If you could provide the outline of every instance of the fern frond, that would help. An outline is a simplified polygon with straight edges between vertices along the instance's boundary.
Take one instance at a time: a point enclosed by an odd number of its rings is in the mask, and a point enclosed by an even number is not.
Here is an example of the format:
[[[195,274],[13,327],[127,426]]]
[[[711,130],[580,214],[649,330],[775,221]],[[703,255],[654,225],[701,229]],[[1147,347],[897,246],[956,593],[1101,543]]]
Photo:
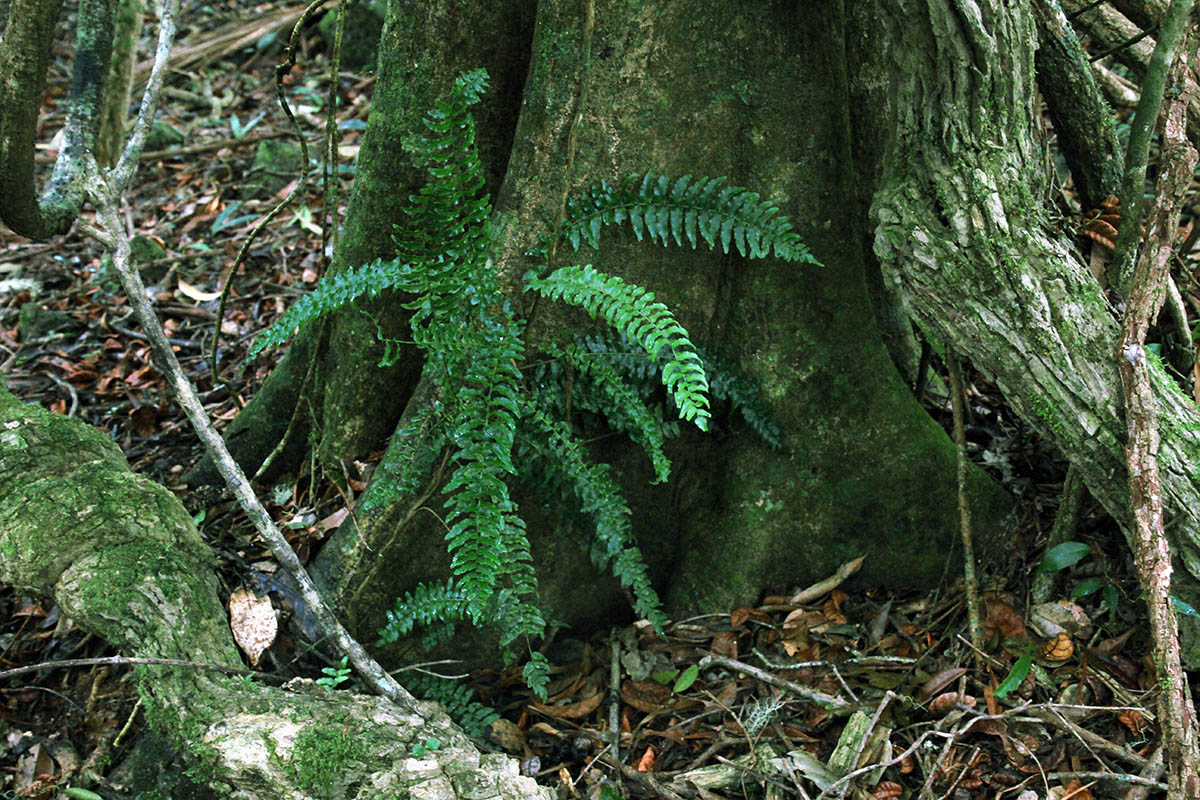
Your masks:
[[[490,231],[487,223],[491,210],[490,199],[482,191],[485,181],[475,142],[475,124],[469,110],[487,88],[487,71],[478,69],[460,75],[448,98],[439,99],[422,121],[429,134],[406,139],[404,145],[418,166],[423,167],[431,180],[410,198],[411,205],[403,212],[410,218],[410,224],[398,227],[395,238],[398,259],[415,262],[439,259],[450,262],[482,263],[486,255]]]
[[[464,684],[452,680],[419,673],[407,673],[404,679],[404,686],[417,697],[423,700],[434,701],[442,705],[447,715],[469,735],[478,738],[485,738],[489,726],[501,717],[494,709],[474,699],[474,690]]]
[[[759,385],[744,373],[735,363],[720,359],[698,346],[696,350],[709,381],[709,392],[714,401],[728,401],[732,409],[737,411],[753,432],[774,449],[782,449],[781,430],[772,417],[770,409],[761,401]],[[619,332],[605,329],[577,339],[575,346],[585,351],[594,362],[610,366],[626,384],[632,387],[644,400],[649,398],[649,388],[658,383],[659,366],[658,359],[649,358],[644,350]],[[664,429],[665,436],[674,435],[669,429]]]
[[[522,676],[525,683],[541,701],[545,702],[547,698],[547,689],[549,682],[549,663],[545,655],[540,652],[535,651],[530,654],[530,658],[522,670]]]
[[[285,343],[295,329],[302,328],[357,299],[373,297],[388,289],[423,295],[408,306],[417,312],[414,324],[445,313],[453,316],[460,298],[473,277],[472,272],[485,263],[489,237],[490,199],[483,193],[484,179],[474,141],[474,123],[468,109],[487,88],[487,71],[480,69],[461,74],[448,98],[439,99],[423,121],[430,135],[407,138],[404,144],[418,165],[425,168],[431,180],[410,198],[411,205],[403,211],[412,222],[396,229],[397,254],[392,259],[381,259],[327,276],[308,294],[296,301],[283,316],[257,338],[249,353],[252,358],[265,348]]]
[[[592,463],[565,423],[553,419],[542,409],[534,408],[528,416],[528,422],[534,427],[528,446],[544,458],[548,469],[558,474],[561,485],[576,498],[580,511],[592,524],[591,558],[598,568],[608,570],[631,592],[635,611],[660,629],[666,622],[657,594],[647,573],[644,558],[634,542],[630,521],[630,511],[617,485],[608,473],[608,465]]]
[[[788,221],[774,204],[762,200],[758,194],[742,188],[724,185],[725,179],[683,176],[673,182],[665,176],[648,172],[643,175],[630,175],[617,188],[603,180],[577,199],[568,201],[566,217],[558,235],[577,251],[584,241],[598,250],[601,227],[628,221],[640,242],[645,234],[651,241],[667,246],[672,238],[681,247],[685,238],[694,249],[701,238],[710,248],[729,253],[732,244],[743,257],[764,258],[773,250],[776,257],[789,261],[819,264]]]
[[[369,511],[384,507],[421,488],[421,479],[428,474],[445,443],[444,422],[441,418],[442,410],[440,403],[434,401],[422,408],[392,434],[388,447],[377,467],[363,499],[363,511]]]
[[[760,401],[760,386],[752,380],[734,363],[718,359],[698,348],[710,382],[710,391],[714,400],[727,400],[733,409],[737,410],[749,427],[773,449],[779,450],[783,447],[780,426],[772,420],[770,410]]]
[[[387,622],[379,632],[378,646],[384,646],[412,633],[415,628],[423,628],[427,630],[421,642],[423,648],[428,650],[453,636],[455,622],[467,619],[472,600],[466,591],[451,578],[443,585],[421,583],[411,592],[407,592],[396,600],[394,608],[386,613]]]
[[[562,267],[544,278],[527,275],[527,287],[550,299],[557,299],[585,309],[593,318],[600,317],[635,341],[651,356],[656,357],[665,350],[667,354],[661,365],[663,382],[678,407],[682,418],[692,421],[702,430],[707,430],[709,400],[706,393],[708,386],[702,364],[684,328],[679,324],[666,306],[654,300],[653,293],[637,285],[628,284],[618,277],[598,272],[591,265]]]
[[[322,279],[313,290],[297,299],[277,321],[259,335],[250,349],[247,359],[253,358],[266,348],[281,345],[291,338],[293,331],[307,327],[319,319],[360,298],[372,298],[387,290],[412,291],[418,284],[421,274],[411,266],[393,259],[378,259],[367,264],[337,272]]]
[[[631,385],[609,361],[576,342],[564,349],[551,345],[546,352],[552,359],[543,369],[538,384],[546,383],[546,377],[551,379],[551,385],[561,387],[565,379],[564,365],[569,365],[574,371],[571,387],[571,402],[575,408],[603,415],[612,429],[628,436],[644,450],[653,465],[656,484],[668,481],[671,464],[664,451],[664,421],[661,414],[661,405],[649,406],[635,387]],[[647,354],[640,352],[644,361]],[[565,402],[565,389],[562,393]]]

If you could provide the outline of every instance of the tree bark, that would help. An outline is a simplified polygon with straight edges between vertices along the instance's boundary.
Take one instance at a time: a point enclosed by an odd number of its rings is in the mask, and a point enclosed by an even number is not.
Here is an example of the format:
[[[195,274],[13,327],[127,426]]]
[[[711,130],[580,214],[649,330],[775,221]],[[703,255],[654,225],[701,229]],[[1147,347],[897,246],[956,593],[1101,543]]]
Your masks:
[[[858,163],[859,173],[880,175],[872,187],[875,251],[889,280],[900,285],[920,325],[994,377],[1020,416],[1061,447],[1079,470],[1090,491],[1128,531],[1130,523],[1119,374],[1110,356],[1119,328],[1100,286],[1081,261],[1064,231],[1055,227],[1046,214],[1044,173],[1038,144],[1033,137],[1033,24],[1024,6],[1014,10],[997,1],[974,4],[890,1],[852,12],[850,63],[860,64],[850,107],[874,111],[856,115],[855,138],[888,142],[873,161]],[[1200,507],[1200,415],[1160,365],[1151,364],[1151,377],[1162,428],[1159,461],[1177,579],[1176,596],[1194,603],[1200,571],[1200,522],[1192,509]],[[1200,663],[1195,624],[1183,617],[1185,661]],[[875,77],[880,73],[892,77],[883,87]]]
[[[590,263],[651,288],[677,315],[696,341],[756,378],[783,432],[785,451],[775,454],[732,418],[721,418],[717,437],[687,432],[670,450],[676,466],[670,484],[654,487],[644,456],[610,444],[594,447],[595,457],[616,464],[635,517],[639,545],[663,583],[670,609],[724,610],[753,600],[765,586],[784,587],[819,579],[857,555],[868,554],[862,577],[871,583],[932,583],[958,564],[954,451],[948,439],[913,399],[881,346],[865,287],[862,232],[855,214],[841,3],[808,4],[803,15],[787,3],[757,2],[717,9],[703,2],[651,3],[632,11],[615,4],[540,3],[522,110],[494,220],[495,260],[526,320],[532,347],[593,329],[584,317],[520,295],[520,276],[535,263],[524,254],[560,214],[564,198],[596,183],[651,169],[667,175],[725,175],[776,203],[789,215],[825,267],[804,267],[638,243],[628,231],[605,230],[601,253],[558,250],[551,266]],[[442,503],[427,484],[386,513],[356,515],[320,553],[315,570],[364,637],[378,627],[398,591],[445,574],[444,531],[433,513],[417,513],[424,493],[435,514]],[[528,496],[522,502],[538,564],[542,599],[569,623],[591,625],[626,605],[614,584],[593,573],[568,531],[559,531]],[[974,468],[969,483],[980,539],[996,543],[1006,529],[1009,499]],[[438,461],[426,457],[429,478]]]

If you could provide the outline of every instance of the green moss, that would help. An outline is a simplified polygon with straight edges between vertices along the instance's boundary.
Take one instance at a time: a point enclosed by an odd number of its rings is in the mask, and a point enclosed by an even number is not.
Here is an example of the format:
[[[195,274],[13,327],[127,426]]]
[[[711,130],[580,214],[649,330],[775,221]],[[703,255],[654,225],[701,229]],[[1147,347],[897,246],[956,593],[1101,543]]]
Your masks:
[[[1066,432],[1062,421],[1056,412],[1050,400],[1043,395],[1037,395],[1032,398],[1031,402],[1035,414],[1041,422],[1047,426],[1051,432],[1058,436],[1062,436]]]
[[[359,759],[359,749],[362,744],[345,727],[326,725],[308,727],[297,737],[292,753],[291,767],[298,786],[315,798],[332,798],[336,796],[333,789],[339,777],[348,767]]]

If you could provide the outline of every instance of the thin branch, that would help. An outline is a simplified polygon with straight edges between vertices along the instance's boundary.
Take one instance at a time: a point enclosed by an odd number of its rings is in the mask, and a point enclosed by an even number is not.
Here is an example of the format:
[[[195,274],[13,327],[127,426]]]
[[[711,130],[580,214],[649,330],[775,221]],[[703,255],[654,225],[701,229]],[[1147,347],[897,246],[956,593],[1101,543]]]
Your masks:
[[[154,117],[175,36],[175,15],[178,9],[178,0],[163,0],[160,11],[159,31],[154,60],[149,80],[142,97],[138,115],[121,156],[111,174],[112,183],[118,195],[125,189],[137,165]]]
[[[60,669],[102,665],[158,665],[220,672],[225,674],[244,675],[253,675],[271,680],[284,680],[277,676],[248,669],[198,662],[161,658],[112,656],[92,658],[72,659],[44,662],[0,671],[0,680],[6,679],[30,673],[53,669]]]
[[[132,308],[148,338],[156,367],[167,379],[177,400],[234,495],[274,554],[280,565],[296,583],[303,601],[314,615],[319,632],[352,664],[368,686],[407,710],[417,711],[416,700],[387,673],[344,628],[320,594],[284,536],[259,501],[241,468],[230,455],[221,436],[213,426],[190,381],[184,373],[147,296],[141,277],[131,258],[130,237],[118,209],[119,185],[128,178],[137,162],[138,143],[131,141],[120,161],[130,171],[123,174],[121,164],[109,174],[102,174],[94,159],[89,157],[86,185],[97,212],[94,234],[110,248],[114,266]],[[152,113],[172,42],[173,18],[179,0],[167,0],[163,5],[163,27],[139,123],[144,127]]]
[[[1142,227],[1143,199],[1149,153],[1168,77],[1168,73],[1192,7],[1192,0],[1173,0],[1162,22],[1161,33],[1152,55],[1149,67],[1142,81],[1140,99],[1132,122],[1120,196],[1122,215],[1116,247],[1109,268],[1109,285],[1123,295],[1127,295],[1137,255],[1137,249]]]
[[[954,430],[957,458],[957,486],[961,536],[963,547],[964,584],[967,603],[970,638],[975,652],[983,652],[983,637],[981,617],[981,604],[976,574],[970,509],[967,486],[970,464],[967,458],[964,425],[966,395],[958,355],[948,347],[946,358],[950,381]]]
[[[853,705],[842,698],[827,694],[778,677],[752,665],[710,652],[698,664],[702,668],[712,663],[732,670],[745,673],[758,680],[794,694],[803,699],[817,704],[834,713],[848,713],[854,709]]]
[[[225,314],[231,289],[239,268],[244,261],[252,244],[258,235],[284,208],[288,206],[307,183],[309,171],[309,157],[306,139],[287,100],[284,88],[284,79],[290,72],[296,61],[300,32],[307,22],[324,4],[327,0],[312,0],[293,28],[284,61],[276,65],[274,72],[277,98],[288,120],[299,144],[301,157],[301,174],[289,193],[256,223],[242,243],[233,263],[228,272],[221,290],[211,344],[210,357],[211,371],[214,381],[220,381],[219,346],[221,334],[221,323]]]
[[[1133,523],[1130,538],[1139,578],[1144,590],[1151,630],[1152,653],[1160,686],[1159,715],[1166,761],[1169,766],[1168,799],[1175,800],[1200,797],[1200,754],[1197,750],[1194,709],[1182,667],[1177,624],[1171,593],[1172,558],[1163,523],[1163,500],[1158,459],[1160,440],[1157,411],[1145,346],[1145,337],[1165,298],[1179,211],[1193,175],[1197,156],[1186,137],[1188,21],[1194,0],[1171,0],[1146,80],[1134,125],[1143,141],[1142,150],[1149,150],[1149,132],[1158,116],[1158,107],[1168,83],[1171,88],[1165,112],[1157,192],[1145,244],[1136,261],[1116,354],[1124,396],[1127,437],[1125,457],[1128,472]],[[1117,248],[1131,261],[1140,232],[1139,215],[1146,160],[1143,153],[1135,154],[1132,137],[1126,177],[1126,200]]]

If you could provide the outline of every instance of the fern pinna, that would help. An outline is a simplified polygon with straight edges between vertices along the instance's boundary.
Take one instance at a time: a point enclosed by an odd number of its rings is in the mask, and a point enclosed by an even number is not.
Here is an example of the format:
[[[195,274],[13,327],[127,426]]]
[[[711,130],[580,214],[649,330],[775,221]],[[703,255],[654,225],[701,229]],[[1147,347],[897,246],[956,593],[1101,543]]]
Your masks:
[[[523,328],[499,288],[491,259],[490,201],[485,192],[470,109],[487,87],[485,70],[466,72],[424,118],[425,131],[405,141],[406,149],[429,180],[413,197],[395,236],[396,255],[327,276],[256,340],[250,356],[285,342],[292,332],[358,300],[392,290],[407,293],[413,343],[426,354],[425,374],[439,396],[393,435],[448,449],[452,468],[443,490],[453,575],[445,585],[421,585],[399,598],[380,637],[383,644],[421,628],[432,629],[427,644],[451,634],[456,620],[497,625],[503,647],[543,634],[547,622],[537,604],[537,583],[524,526],[508,488],[515,475],[514,447],[537,461],[592,530],[589,549],[596,563],[610,570],[629,591],[636,611],[659,628],[666,620],[631,532],[628,507],[605,466],[592,463],[555,398],[541,390],[527,391]],[[641,377],[657,377],[681,418],[706,430],[710,417],[710,379],[698,350],[668,308],[649,291],[583,264],[550,270],[545,259],[555,241],[598,248],[603,226],[628,222],[637,238],[665,244],[700,243],[751,258],[773,256],[796,262],[817,263],[777,208],[747,190],[725,185],[722,178],[669,178],[648,173],[627,178],[617,189],[604,182],[569,202],[562,223],[527,254],[543,260],[525,275],[525,289],[581,308],[610,325],[619,341],[642,359]],[[637,376],[616,367],[625,354],[613,349],[603,358],[583,340],[564,349],[551,346],[549,354],[575,372],[580,403],[602,414],[647,450],[659,482],[668,479],[670,466],[662,444],[675,425],[649,410],[636,388]],[[385,499],[414,486],[420,466],[430,464],[407,443],[393,442],[375,478],[388,485],[371,494]],[[527,682],[539,693],[546,688],[549,664],[535,651],[524,669]]]

